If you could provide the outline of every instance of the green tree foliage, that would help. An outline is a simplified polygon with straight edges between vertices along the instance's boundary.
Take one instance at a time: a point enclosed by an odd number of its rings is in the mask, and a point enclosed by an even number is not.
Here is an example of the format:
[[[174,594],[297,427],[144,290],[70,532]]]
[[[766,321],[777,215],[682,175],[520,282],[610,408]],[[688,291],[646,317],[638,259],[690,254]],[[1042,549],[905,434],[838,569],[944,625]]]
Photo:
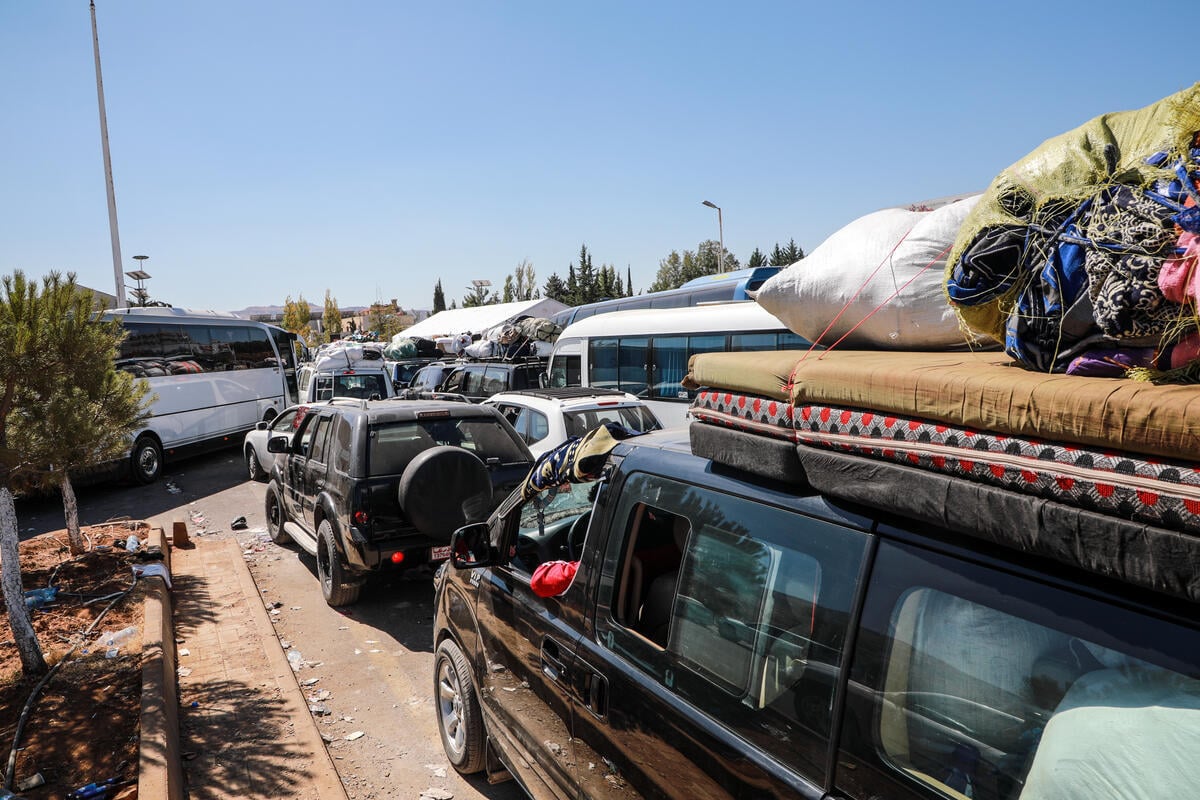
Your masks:
[[[514,302],[516,294],[513,276],[511,274],[506,277],[503,288],[502,295],[502,302],[507,303]]]
[[[335,338],[340,338],[342,331],[342,317],[336,299],[331,296],[331,292],[328,288],[325,293],[323,320],[323,329],[322,340],[327,343]]]
[[[308,326],[311,319],[311,307],[301,293],[299,299],[294,302],[289,294],[285,301],[282,319],[282,327],[286,330],[295,333],[304,339],[307,344],[311,345],[315,344],[312,329]]]
[[[773,266],[785,267],[803,259],[805,254],[792,238],[785,247],[781,247],[777,242],[772,252],[770,258],[770,265]]]
[[[570,305],[579,305],[581,295],[575,267],[572,262],[568,268],[568,273],[566,281],[566,298],[562,301]]]
[[[631,267],[627,264],[627,273],[625,287],[626,292],[625,296],[633,296],[634,293],[631,272]]]
[[[677,288],[685,283],[698,277],[720,273],[722,269],[720,253],[724,252],[724,272],[740,269],[739,261],[727,250],[722,251],[721,245],[715,240],[706,240],[700,243],[696,251],[685,250],[682,254],[674,251],[661,261],[654,283],[649,287],[649,291],[654,292]]]
[[[68,542],[71,555],[82,555],[85,547],[79,524],[78,510],[70,471],[115,460],[127,451],[130,438],[144,423],[147,414],[146,399],[148,386],[113,366],[124,334],[118,321],[102,322],[92,319],[93,299],[91,291],[77,288],[72,275],[46,292],[50,354],[56,363],[72,366],[69,370],[56,373],[55,380],[25,385],[19,395],[23,413],[14,414],[10,431],[11,441],[19,444],[33,470],[27,475],[28,482],[40,488],[59,487],[63,497]]]
[[[535,273],[532,263],[524,258],[516,267],[513,274],[514,286],[514,301],[527,301],[538,298],[538,292]]]
[[[126,433],[139,423],[145,389],[135,388],[130,376],[115,373],[112,358],[120,336],[113,325],[92,325],[90,293],[81,292],[72,276],[49,275],[38,285],[19,271],[3,278],[0,300],[0,577],[9,623],[24,671],[31,675],[46,672],[46,664],[25,606],[20,571],[18,529],[12,490],[18,487],[64,481],[71,467],[113,454],[126,440]],[[67,481],[65,491],[74,496]]]
[[[439,278],[435,286],[433,298],[432,313],[438,313],[447,309],[441,280]]]
[[[568,290],[565,282],[555,273],[551,273],[543,287],[542,293],[544,297],[569,304],[569,299]]]
[[[578,268],[576,272],[577,294],[575,305],[580,305],[597,301],[600,296],[597,290],[597,275],[593,265],[591,254],[584,243],[581,247]]]
[[[749,259],[747,263],[747,268],[755,268],[769,265],[768,264],[767,256],[762,253],[760,249],[756,247]]]
[[[488,285],[474,285],[468,288],[468,295],[464,298],[462,308],[468,308],[494,304],[499,303],[499,297],[498,293],[489,291]]]

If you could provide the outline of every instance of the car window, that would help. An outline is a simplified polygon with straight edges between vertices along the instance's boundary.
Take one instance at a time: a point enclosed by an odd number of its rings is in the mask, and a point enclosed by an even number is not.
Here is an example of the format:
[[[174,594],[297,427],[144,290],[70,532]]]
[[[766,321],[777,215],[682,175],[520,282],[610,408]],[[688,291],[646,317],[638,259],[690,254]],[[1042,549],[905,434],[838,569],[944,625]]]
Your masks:
[[[606,422],[614,423],[638,432],[644,432],[660,429],[661,425],[649,410],[642,406],[632,407],[623,407],[611,406],[572,411],[564,413],[564,421],[569,437],[580,436]]]
[[[461,375],[460,392],[467,395],[477,397],[482,395],[483,379],[484,368],[468,367],[463,369]]]
[[[880,546],[855,655],[846,726],[853,735],[845,738],[839,782],[854,796],[929,796],[931,791],[952,797],[1080,800],[1097,797],[1191,797],[1200,790],[1200,656],[1200,632],[1125,608],[953,559],[885,542]]]
[[[597,627],[600,641],[681,698],[731,727],[736,733],[813,780],[820,780],[826,769],[834,690],[840,675],[849,615],[868,538],[865,534],[758,502],[635,472],[625,481],[604,560]]]
[[[301,430],[298,445],[298,452],[303,455],[307,456],[319,416],[315,414],[306,414],[301,423]]]
[[[318,462],[325,462],[326,446],[330,424],[330,418],[323,416],[318,418],[317,422],[312,434],[312,438],[309,447],[309,456],[311,460]]]
[[[270,426],[272,434],[291,434],[296,426],[297,413],[297,409],[289,409],[280,414],[272,421]]]
[[[490,459],[498,459],[502,465],[529,461],[517,441],[503,429],[496,420],[489,418],[448,418],[444,419],[427,419],[409,422],[377,424],[370,427],[368,445],[368,460],[370,475],[400,474],[411,460],[422,451],[440,445],[461,447],[474,453],[486,463]]]
[[[314,400],[320,402],[327,401],[333,397],[333,378],[329,375],[317,375],[314,381]]]
[[[525,415],[528,428],[528,441],[532,443],[540,441],[549,435],[549,425],[548,418],[542,413],[532,409],[527,409]]]
[[[341,397],[350,397],[360,399],[383,398],[388,396],[385,376],[377,373],[342,375],[336,376],[334,396]]]
[[[351,425],[345,417],[339,415],[336,419],[331,439],[332,459],[335,470],[342,473],[350,472],[352,441],[353,437]]]
[[[441,390],[447,392],[453,392],[460,393],[465,392],[465,382],[468,374],[466,370],[462,369],[456,369],[447,376]]]
[[[484,371],[480,386],[479,394],[489,397],[495,394],[506,390],[506,384],[509,374],[508,369],[502,366],[491,366]]]

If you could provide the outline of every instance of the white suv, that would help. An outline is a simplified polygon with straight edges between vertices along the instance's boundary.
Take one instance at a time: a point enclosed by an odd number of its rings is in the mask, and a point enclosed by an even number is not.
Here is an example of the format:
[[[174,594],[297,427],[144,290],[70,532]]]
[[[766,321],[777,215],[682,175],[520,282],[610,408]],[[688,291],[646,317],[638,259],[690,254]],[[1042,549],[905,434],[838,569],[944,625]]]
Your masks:
[[[584,387],[565,387],[527,390],[497,393],[481,404],[496,407],[514,427],[536,457],[570,438],[580,436],[604,422],[613,422],[636,431],[644,432],[663,428],[662,424],[650,409],[634,395],[622,391]]]
[[[339,368],[320,368],[311,364],[301,366],[297,373],[297,385],[300,405],[326,401],[334,397],[351,397],[359,399],[384,399],[396,396],[391,375],[383,361],[358,361]]]

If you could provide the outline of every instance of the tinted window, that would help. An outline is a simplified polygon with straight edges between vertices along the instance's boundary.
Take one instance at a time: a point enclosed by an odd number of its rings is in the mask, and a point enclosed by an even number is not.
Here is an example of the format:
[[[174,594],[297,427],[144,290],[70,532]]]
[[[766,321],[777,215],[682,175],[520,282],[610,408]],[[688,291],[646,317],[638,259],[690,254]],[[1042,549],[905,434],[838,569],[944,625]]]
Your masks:
[[[655,477],[634,474],[627,479],[616,515],[617,534],[610,537],[601,579],[601,610],[597,623],[600,641],[687,701],[734,729],[739,735],[814,779],[825,773],[833,693],[841,668],[849,614],[867,538],[861,533],[756,502]]]
[[[556,388],[581,385],[581,357],[577,355],[555,356],[549,382],[550,386]]]
[[[589,384],[594,387],[615,389],[619,387],[618,368],[619,340],[615,338],[594,338],[589,341]]]
[[[505,390],[508,377],[510,373],[507,368],[500,366],[494,366],[488,368],[483,374],[480,389],[480,394],[487,397]]]
[[[331,437],[332,459],[336,471],[349,474],[351,461],[352,429],[348,419],[339,415],[336,419]]]
[[[334,377],[334,397],[350,397],[360,399],[384,398],[388,396],[387,387],[387,379],[383,374],[375,373],[368,374],[338,375]]]
[[[326,454],[326,446],[330,424],[330,417],[322,417],[317,420],[315,431],[313,431],[309,455],[312,460],[319,462],[324,462]]]
[[[885,543],[880,548],[865,610],[850,688],[845,752],[842,758],[851,768],[839,773],[841,782],[855,795],[928,796],[932,790],[948,796],[1013,800],[1017,798],[1194,797],[1200,788],[1200,644],[1198,631],[1041,584],[936,555]]]
[[[472,451],[483,461],[493,458],[509,464],[527,460],[516,441],[494,420],[486,418],[450,418],[372,425],[369,432],[368,455],[369,468],[372,475],[399,474],[412,458],[424,450],[437,445],[457,446]]]
[[[619,375],[618,388],[639,396],[645,394],[648,356],[648,340],[644,338],[621,338],[618,353]]]

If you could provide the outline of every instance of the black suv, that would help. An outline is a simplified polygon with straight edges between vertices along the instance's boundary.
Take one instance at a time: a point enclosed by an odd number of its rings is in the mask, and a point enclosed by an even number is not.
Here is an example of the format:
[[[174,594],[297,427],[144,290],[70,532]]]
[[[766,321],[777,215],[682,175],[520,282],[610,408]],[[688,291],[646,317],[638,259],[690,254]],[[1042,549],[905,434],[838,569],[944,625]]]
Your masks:
[[[547,362],[542,358],[523,361],[494,361],[460,362],[443,379],[438,391],[461,395],[474,403],[478,403],[498,393],[519,390],[544,388],[549,384],[546,370]]]
[[[529,450],[507,421],[493,409],[457,402],[383,400],[361,401],[342,398],[310,407],[294,433],[269,438],[268,452],[284,454],[273,466],[264,504],[269,532],[276,544],[294,541],[316,558],[324,597],[332,607],[356,602],[365,579],[376,570],[418,566],[447,558],[450,534],[463,523],[486,518],[496,503],[527,476],[532,460]]]
[[[1196,796],[1200,770],[1193,765],[1200,740],[1200,606],[1101,574],[1087,548],[1063,545],[1060,561],[912,516],[912,504],[847,502],[803,479],[832,458],[820,450],[801,473],[782,456],[796,452],[790,443],[756,447],[739,466],[722,427],[691,425],[621,441],[608,457],[605,477],[591,485],[573,483],[527,500],[517,491],[485,522],[466,526],[452,537],[452,560],[436,577],[435,703],[444,750],[458,771],[517,777],[532,797],[625,798],[901,798],[908,800]],[[910,494],[930,518],[942,519],[941,476],[904,475],[894,486],[874,462],[870,475],[896,499]],[[564,594],[539,598],[530,577],[538,565],[557,558],[580,562]],[[1021,542],[1062,533],[1062,512],[1040,506],[1031,528],[1013,533]],[[1002,490],[974,493],[983,519],[1001,507]],[[1165,566],[1139,550],[1147,583]],[[1196,562],[1176,565],[1198,586]],[[1130,531],[1150,537],[1151,527],[1131,525]],[[1107,533],[1094,513],[1085,524]],[[1012,508],[1036,502],[1016,495]]]

